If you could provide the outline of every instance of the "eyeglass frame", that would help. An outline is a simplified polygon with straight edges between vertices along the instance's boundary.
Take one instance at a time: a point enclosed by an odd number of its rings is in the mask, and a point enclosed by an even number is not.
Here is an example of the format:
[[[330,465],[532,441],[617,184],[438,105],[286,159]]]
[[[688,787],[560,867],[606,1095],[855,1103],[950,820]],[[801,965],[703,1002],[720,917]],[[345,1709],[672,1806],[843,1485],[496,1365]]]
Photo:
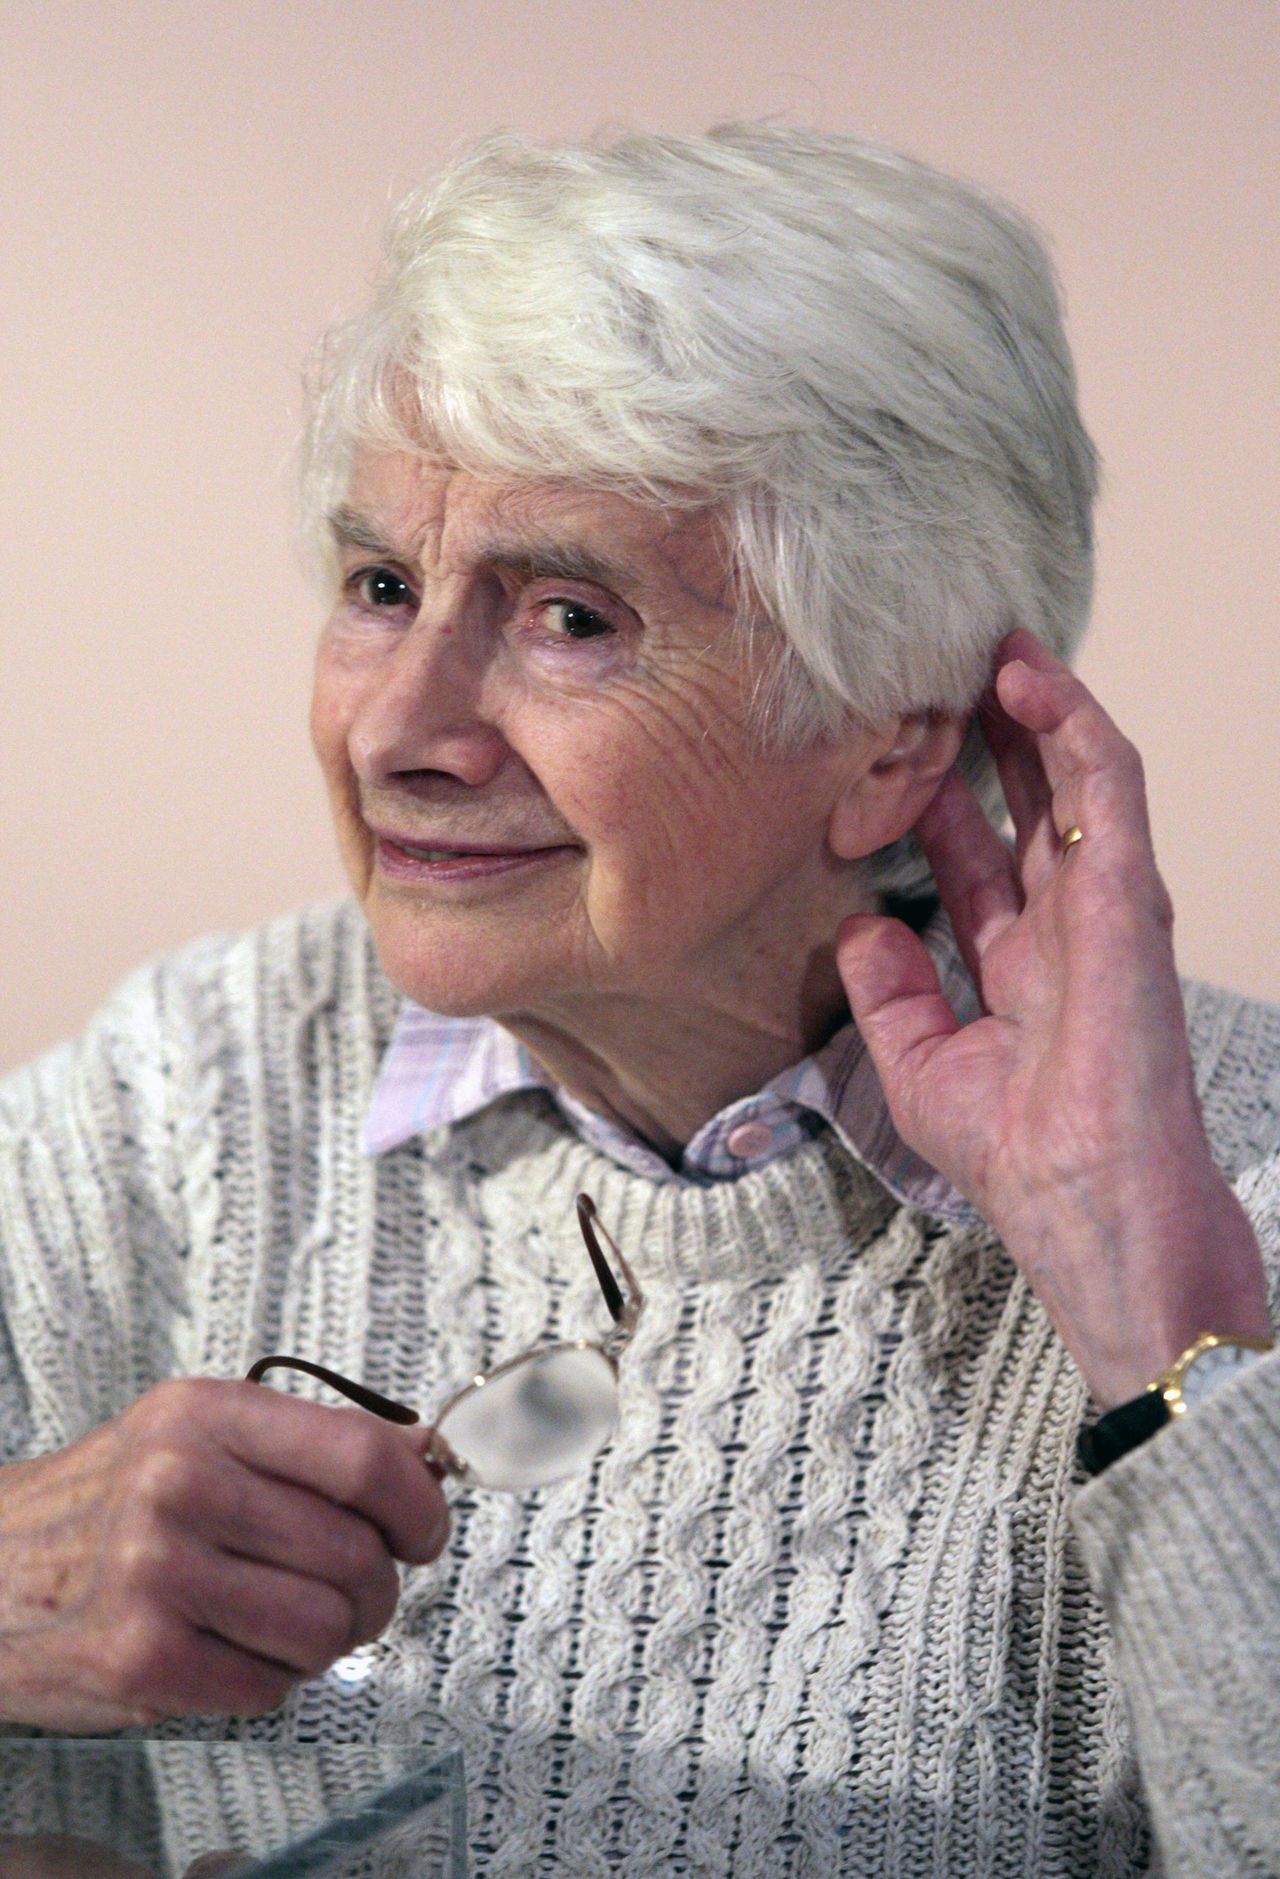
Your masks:
[[[436,1425],[463,1399],[529,1361],[567,1351],[598,1350],[610,1365],[617,1382],[619,1358],[633,1337],[645,1300],[632,1269],[598,1215],[594,1200],[583,1191],[576,1196],[577,1218],[613,1327],[604,1340],[563,1340],[520,1353],[487,1372],[477,1373],[448,1399],[435,1415]],[[246,1381],[258,1383],[271,1368],[288,1368],[310,1375],[377,1416],[401,1425],[419,1424],[421,1413],[313,1361],[276,1352],[258,1359],[246,1373]],[[467,1484],[473,1469],[433,1427],[423,1461],[437,1476]],[[596,1237],[597,1231],[604,1236],[626,1289],[621,1288]]]

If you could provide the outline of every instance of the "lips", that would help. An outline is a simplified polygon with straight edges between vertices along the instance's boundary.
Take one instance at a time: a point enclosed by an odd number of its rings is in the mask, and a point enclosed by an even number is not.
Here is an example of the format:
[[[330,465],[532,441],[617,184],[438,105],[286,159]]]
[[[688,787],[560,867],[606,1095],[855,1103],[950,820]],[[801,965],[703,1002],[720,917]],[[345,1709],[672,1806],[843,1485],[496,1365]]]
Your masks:
[[[375,830],[377,871],[389,881],[441,888],[475,888],[504,876],[534,873],[557,866],[577,851],[577,844],[500,844],[456,841],[411,839],[401,834]]]
[[[506,854],[530,851],[514,849],[495,849],[464,846],[428,846],[397,839],[391,843],[403,853],[422,860],[433,861],[447,860],[465,854]]]
[[[416,835],[412,836],[374,828],[372,832],[378,840],[416,858],[432,860],[445,860],[462,856],[512,856],[540,852],[568,845],[560,842],[505,841],[500,843]]]

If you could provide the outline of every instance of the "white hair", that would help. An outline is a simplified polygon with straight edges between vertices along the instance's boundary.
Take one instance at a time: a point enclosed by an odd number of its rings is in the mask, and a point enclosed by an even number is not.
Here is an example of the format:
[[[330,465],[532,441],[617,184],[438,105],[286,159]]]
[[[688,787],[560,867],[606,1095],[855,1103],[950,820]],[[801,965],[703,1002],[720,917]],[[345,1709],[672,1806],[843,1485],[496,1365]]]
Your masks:
[[[913,712],[969,714],[986,686],[995,642],[1021,624],[1068,657],[1084,631],[1091,591],[1096,455],[1081,422],[1054,275],[1042,242],[1023,215],[974,186],[854,136],[749,123],[691,138],[626,134],[609,142],[546,148],[506,133],[473,144],[394,216],[372,305],[322,344],[313,366],[303,480],[304,529],[321,547],[325,514],[342,499],[355,446],[413,450],[487,476],[575,483],[670,507],[718,505],[739,585],[780,645],[771,682],[756,704],[763,738],[782,747]],[[906,896],[927,890],[929,870],[909,837],[869,860],[870,884]],[[992,816],[1002,813],[993,765],[975,725],[960,763]]]

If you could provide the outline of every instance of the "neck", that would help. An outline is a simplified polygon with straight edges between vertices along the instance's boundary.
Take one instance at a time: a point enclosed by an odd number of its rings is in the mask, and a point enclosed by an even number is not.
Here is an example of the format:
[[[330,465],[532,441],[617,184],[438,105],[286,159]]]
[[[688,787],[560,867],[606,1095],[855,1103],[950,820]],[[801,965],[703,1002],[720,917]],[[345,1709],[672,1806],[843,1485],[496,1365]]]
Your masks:
[[[848,1017],[847,1003],[835,964],[833,940],[804,952],[796,945],[783,984],[766,975],[746,985],[715,979],[700,996],[676,999],[603,995],[585,1013],[511,1014],[500,1021],[520,1040],[560,1087],[591,1109],[622,1124],[674,1164],[687,1143],[709,1119],[732,1102],[754,1094],[776,1076],[821,1046]]]

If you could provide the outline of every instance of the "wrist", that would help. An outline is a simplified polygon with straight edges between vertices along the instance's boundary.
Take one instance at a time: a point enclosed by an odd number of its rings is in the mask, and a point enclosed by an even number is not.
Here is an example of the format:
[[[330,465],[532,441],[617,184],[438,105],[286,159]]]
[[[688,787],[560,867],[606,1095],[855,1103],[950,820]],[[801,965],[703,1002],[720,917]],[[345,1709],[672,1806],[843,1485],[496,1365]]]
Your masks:
[[[1156,1379],[1137,1396],[1105,1412],[1098,1420],[1081,1428],[1077,1442],[1077,1456],[1086,1473],[1095,1476],[1206,1401],[1210,1395],[1274,1352],[1272,1339],[1233,1339],[1203,1333]]]
[[[1262,1254],[1246,1214],[1228,1190],[1228,1207],[1170,1245],[1145,1310],[1136,1316],[1127,1359],[1109,1380],[1112,1404],[1127,1401],[1164,1373],[1201,1335],[1212,1334],[1226,1338],[1270,1342],[1272,1331]]]
[[[1100,1407],[1110,1409],[1139,1395],[1202,1334],[1265,1340],[1272,1335],[1262,1254],[1247,1216],[1224,1179],[1214,1171],[1215,1182],[1193,1199],[1184,1195],[1179,1205],[1133,1204],[1088,1222],[1088,1232],[1067,1232],[1061,1219],[1053,1233],[1036,1235],[1037,1258],[1019,1260]]]

